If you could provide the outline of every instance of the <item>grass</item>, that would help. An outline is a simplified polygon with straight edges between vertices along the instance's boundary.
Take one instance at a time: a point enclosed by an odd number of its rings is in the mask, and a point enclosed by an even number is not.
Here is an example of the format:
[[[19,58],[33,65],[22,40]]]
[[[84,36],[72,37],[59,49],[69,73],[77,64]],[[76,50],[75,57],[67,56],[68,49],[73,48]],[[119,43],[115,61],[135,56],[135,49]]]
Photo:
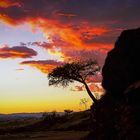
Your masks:
[[[50,115],[46,116],[46,118],[34,119],[36,118],[25,118],[9,120],[0,120],[0,140],[79,140],[83,137],[87,135],[89,132],[88,124],[89,125],[90,124],[89,119],[90,121],[90,112],[88,111],[84,112],[77,112],[67,115],[59,116],[52,114],[52,116]]]
[[[33,124],[38,123],[36,122],[41,121],[39,119],[35,118],[22,118],[18,119],[14,119],[4,120],[5,119],[1,120],[0,121],[0,130],[3,129],[10,129],[22,127]]]
[[[39,132],[29,132],[31,133],[27,132],[26,133],[10,134],[0,135],[0,139],[3,140],[79,140],[88,134],[88,131],[43,131]]]

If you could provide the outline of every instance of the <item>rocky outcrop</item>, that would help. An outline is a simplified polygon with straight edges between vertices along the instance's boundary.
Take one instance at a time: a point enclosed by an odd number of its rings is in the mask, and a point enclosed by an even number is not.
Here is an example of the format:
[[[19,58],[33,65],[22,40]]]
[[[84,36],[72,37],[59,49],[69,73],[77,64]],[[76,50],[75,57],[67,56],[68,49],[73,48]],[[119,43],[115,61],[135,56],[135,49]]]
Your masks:
[[[139,29],[127,30],[122,32],[115,44],[115,46],[108,54],[104,65],[102,70],[103,78],[102,84],[106,92],[105,96],[99,100],[98,104],[93,104],[91,109],[93,116],[93,130],[90,134],[86,140],[140,140],[140,84],[140,27]]]
[[[102,71],[103,79],[102,84],[105,90],[109,93],[111,92],[111,93],[119,95],[122,92],[130,85],[135,82],[135,81],[140,80],[140,28],[136,29],[123,31],[117,41],[116,41],[114,49],[111,50],[108,54]]]

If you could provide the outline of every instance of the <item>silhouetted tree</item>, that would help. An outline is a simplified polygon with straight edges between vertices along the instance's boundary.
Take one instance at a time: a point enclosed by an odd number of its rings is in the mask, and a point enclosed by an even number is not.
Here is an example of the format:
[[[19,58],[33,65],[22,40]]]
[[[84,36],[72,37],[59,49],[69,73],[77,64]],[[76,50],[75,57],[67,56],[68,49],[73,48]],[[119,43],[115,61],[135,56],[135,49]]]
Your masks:
[[[84,85],[86,89],[88,94],[95,104],[97,101],[97,100],[92,93],[88,86],[87,81],[90,76],[94,76],[99,72],[100,68],[97,63],[96,61],[87,61],[85,62],[77,62],[67,63],[62,66],[60,66],[56,68],[51,72],[48,75],[49,83],[50,87],[51,85],[60,86],[58,85],[65,87],[69,85],[69,83],[74,83],[72,82],[77,81],[83,84],[84,84]]]

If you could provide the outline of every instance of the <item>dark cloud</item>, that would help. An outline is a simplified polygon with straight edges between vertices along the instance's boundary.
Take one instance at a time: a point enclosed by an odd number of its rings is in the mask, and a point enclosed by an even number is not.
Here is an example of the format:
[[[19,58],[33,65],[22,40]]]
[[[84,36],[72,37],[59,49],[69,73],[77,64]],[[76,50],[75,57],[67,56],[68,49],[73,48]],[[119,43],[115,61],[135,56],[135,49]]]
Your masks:
[[[50,0],[41,0],[37,2],[34,1],[36,0],[28,0],[30,1],[24,0],[13,0],[10,4],[9,0],[5,0],[9,3],[9,7],[4,8],[0,6],[0,13],[6,14],[7,15],[12,18],[19,19],[19,18],[32,17],[40,17],[52,19],[58,18],[62,17],[61,18],[62,21],[64,17],[64,22],[67,19],[69,23],[68,17],[74,17],[69,15],[78,15],[73,19],[77,21],[86,20],[94,22],[118,20],[116,21],[130,21],[128,22],[136,21],[140,18],[138,13],[140,13],[140,1],[138,0],[109,0],[105,1],[97,0]],[[20,4],[18,5],[13,5],[14,2]],[[60,15],[65,15],[63,16]]]
[[[31,58],[32,56],[36,56],[37,54],[37,52],[30,48],[28,48],[24,46],[17,46],[11,47],[5,46],[7,47],[0,48],[0,58],[4,58],[2,59],[9,58]]]
[[[73,50],[69,51],[71,50],[64,52],[64,57],[66,61],[75,60],[81,60],[79,61],[84,60],[82,61],[87,60],[97,60],[97,61],[101,67],[104,63],[104,60],[106,56],[106,52],[104,50],[100,50],[88,51],[84,50],[78,51],[71,51]]]

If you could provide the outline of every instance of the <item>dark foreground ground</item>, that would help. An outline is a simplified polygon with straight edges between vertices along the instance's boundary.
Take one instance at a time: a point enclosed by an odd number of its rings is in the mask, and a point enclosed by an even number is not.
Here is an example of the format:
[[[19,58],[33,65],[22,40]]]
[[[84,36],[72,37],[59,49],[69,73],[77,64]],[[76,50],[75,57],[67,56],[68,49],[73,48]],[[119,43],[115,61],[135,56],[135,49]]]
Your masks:
[[[84,137],[90,132],[87,131],[43,131],[39,132],[27,132],[15,134],[8,134],[0,135],[0,140],[79,140]]]
[[[87,136],[90,130],[89,127],[90,121],[90,113],[89,111],[86,111],[82,112],[76,112],[71,114],[57,115],[56,113],[46,114],[44,117],[40,118],[25,118],[27,117],[20,118],[16,118],[0,119],[0,140],[80,140],[84,137]]]

